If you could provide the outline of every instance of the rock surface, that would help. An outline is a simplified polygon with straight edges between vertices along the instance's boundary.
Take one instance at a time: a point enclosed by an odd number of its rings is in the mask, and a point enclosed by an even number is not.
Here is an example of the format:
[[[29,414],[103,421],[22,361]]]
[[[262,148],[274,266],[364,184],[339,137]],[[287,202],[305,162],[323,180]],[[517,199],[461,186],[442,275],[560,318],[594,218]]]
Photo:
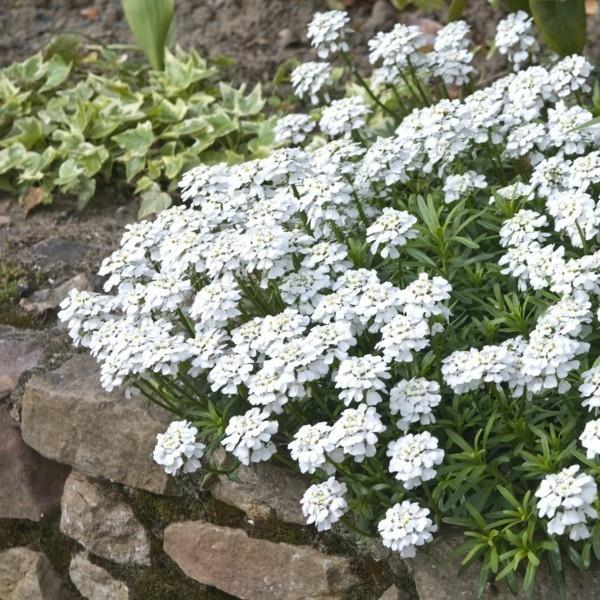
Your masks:
[[[47,514],[59,508],[65,480],[68,474],[68,468],[46,459],[26,445],[22,439],[20,430],[4,408],[0,407],[0,518],[40,520]]]
[[[0,554],[0,599],[5,600],[58,600],[61,589],[61,582],[45,555],[23,547],[9,549]]]
[[[379,600],[402,600],[402,596],[400,590],[396,586],[392,586],[386,590]]]
[[[172,524],[164,531],[164,550],[189,577],[245,600],[332,600],[351,588],[356,582],[356,577],[350,572],[349,559],[326,555],[310,547],[285,544],[250,538],[243,530],[217,526],[199,521],[191,521]]]
[[[73,558],[70,564],[69,573],[71,580],[81,595],[88,600],[129,600],[129,591],[126,584],[113,578],[106,570],[92,563],[83,552]]]
[[[264,519],[270,517],[275,517],[285,522],[296,524],[305,525],[306,521],[301,511],[300,502],[301,498],[309,484],[304,476],[268,464],[260,463],[252,467],[241,466],[235,473],[235,480],[221,475],[211,490],[215,498],[230,505],[234,506],[245,512],[250,519]]]
[[[105,392],[100,385],[98,368],[93,358],[83,353],[73,357],[57,370],[32,377],[25,389],[22,401],[22,431],[25,442],[46,457],[72,466],[81,472],[94,477],[101,477],[159,494],[172,493],[170,477],[151,458],[157,432],[165,431],[170,419],[169,414],[138,397],[126,399],[123,391]]]
[[[62,301],[68,294],[71,289],[77,289],[81,291],[93,291],[93,285],[86,274],[81,273],[64,282],[53,288],[46,288],[35,292],[28,298],[22,298],[18,304],[25,310],[37,314],[41,314],[47,311],[57,309]]]
[[[20,376],[26,371],[39,366],[45,356],[44,345],[39,332],[30,330],[21,330],[8,326],[0,325],[0,398],[8,396],[16,385]]]
[[[62,500],[60,528],[63,533],[79,542],[85,549],[96,555],[121,564],[131,564],[150,565],[150,543],[145,529],[136,518],[130,506],[121,500],[116,494],[106,490],[100,485],[77,472],[72,472],[66,482]]]

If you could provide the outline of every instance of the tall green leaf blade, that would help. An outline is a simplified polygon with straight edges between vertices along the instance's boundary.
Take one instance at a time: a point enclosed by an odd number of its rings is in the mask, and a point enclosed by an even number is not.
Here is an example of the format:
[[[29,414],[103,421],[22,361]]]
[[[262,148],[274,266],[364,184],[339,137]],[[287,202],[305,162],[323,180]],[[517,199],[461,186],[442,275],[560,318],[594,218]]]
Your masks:
[[[586,25],[585,0],[530,0],[530,6],[534,19],[546,42],[554,51],[563,56],[581,53],[586,41]]]
[[[152,67],[159,70],[164,69],[165,59],[165,50],[174,15],[174,0],[122,0],[123,9],[130,28],[139,46],[145,54]]]

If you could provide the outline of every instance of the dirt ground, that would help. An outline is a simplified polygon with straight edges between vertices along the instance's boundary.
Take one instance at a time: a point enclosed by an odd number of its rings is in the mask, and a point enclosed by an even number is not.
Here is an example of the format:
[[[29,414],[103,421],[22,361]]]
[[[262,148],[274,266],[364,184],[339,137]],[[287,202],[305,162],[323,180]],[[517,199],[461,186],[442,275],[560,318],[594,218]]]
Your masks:
[[[0,322],[31,324],[27,317],[2,309],[2,295],[8,291],[14,297],[27,296],[37,289],[55,286],[79,273],[85,273],[92,281],[101,260],[117,245],[124,224],[135,219],[137,207],[135,198],[95,199],[86,211],[78,212],[69,200],[57,200],[52,207],[37,209],[25,219],[19,206],[7,197],[0,197]],[[306,40],[305,28],[315,11],[329,10],[328,0],[176,0],[178,29],[176,39],[183,48],[195,47],[205,56],[227,55],[236,61],[233,78],[238,81],[270,83],[278,66],[289,58],[307,59],[315,57]],[[0,66],[23,59],[46,45],[53,35],[61,33],[78,33],[91,43],[133,43],[118,0],[0,0]],[[409,9],[400,12],[393,8],[389,0],[344,0],[352,17],[352,26],[355,31],[354,45],[359,59],[365,60],[367,40],[380,30],[390,29],[397,21],[418,22],[427,29],[435,26],[435,22],[445,22],[445,12],[425,13]],[[466,18],[472,26],[474,43],[482,44],[493,36],[498,16],[486,0],[471,0]],[[592,58],[600,56],[600,36],[597,17],[590,21],[591,42],[588,53]],[[493,69],[502,68],[497,61]]]
[[[314,12],[329,8],[326,0],[176,0],[177,42],[185,48],[195,47],[208,56],[226,55],[236,60],[235,78],[240,81],[269,81],[280,64],[291,57],[302,59],[312,56],[306,40],[305,29]],[[122,11],[120,0],[3,0],[0,4],[0,65],[22,59],[42,47],[57,33],[79,33],[92,43],[133,43]],[[444,20],[444,11],[428,14],[412,10],[396,11],[388,0],[344,0],[353,19],[353,27],[357,33],[356,46],[366,48],[366,40],[379,30],[391,28],[397,20],[413,21],[422,16]],[[476,43],[480,43],[494,32],[493,11],[486,0],[473,0],[467,16],[474,29]]]

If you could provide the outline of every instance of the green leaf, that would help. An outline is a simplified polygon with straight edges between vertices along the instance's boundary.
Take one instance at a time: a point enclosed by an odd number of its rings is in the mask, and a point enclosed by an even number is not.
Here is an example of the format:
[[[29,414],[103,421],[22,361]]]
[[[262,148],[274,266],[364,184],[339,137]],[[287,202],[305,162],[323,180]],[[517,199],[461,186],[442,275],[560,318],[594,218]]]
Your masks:
[[[43,138],[42,123],[38,118],[32,117],[24,117],[15,121],[13,126],[16,131],[16,133],[10,137],[3,139],[0,143],[3,146],[8,146],[17,143],[24,144],[25,148],[30,149],[39,141]]]
[[[46,80],[43,86],[39,90],[40,93],[51,90],[57,87],[66,80],[70,73],[72,67],[71,63],[65,62],[63,58],[60,55],[56,54],[50,60],[45,63],[47,70]]]
[[[137,156],[145,156],[155,139],[150,120],[143,123],[138,124],[136,128],[125,131],[112,137],[112,138],[119,146]]]
[[[581,53],[586,43],[586,25],[585,0],[530,0],[530,6],[536,24],[550,48],[562,56]]]
[[[177,139],[182,136],[187,135],[193,136],[195,137],[206,131],[211,127],[211,124],[206,117],[200,116],[202,117],[192,117],[174,125],[164,132],[161,137],[168,139]]]
[[[452,0],[449,10],[448,17],[448,21],[453,21],[461,19],[466,8],[468,0]]]
[[[254,115],[260,112],[264,106],[265,102],[262,97],[262,89],[258,83],[248,95],[244,95],[246,87],[244,83],[238,90],[223,82],[219,82],[219,87],[221,94],[223,108],[227,111],[239,117]]]
[[[141,195],[142,201],[138,213],[138,218],[142,219],[152,214],[157,213],[170,207],[172,203],[170,195],[165,192],[161,191],[158,185],[155,184]]]
[[[174,0],[122,0],[123,8],[127,22],[139,46],[145,54],[148,60],[154,69],[161,70],[165,68],[165,51],[169,33],[174,17]]]
[[[5,173],[15,168],[26,159],[28,153],[26,148],[22,144],[18,143],[5,148],[7,149],[0,150],[0,174]]]

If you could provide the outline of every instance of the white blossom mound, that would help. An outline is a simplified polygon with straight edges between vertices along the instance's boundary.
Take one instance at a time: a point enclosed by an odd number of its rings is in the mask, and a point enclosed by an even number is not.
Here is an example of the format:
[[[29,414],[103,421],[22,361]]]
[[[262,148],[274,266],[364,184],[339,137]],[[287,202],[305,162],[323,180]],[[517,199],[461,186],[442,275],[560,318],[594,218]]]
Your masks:
[[[439,477],[452,486],[452,471],[438,472],[446,463],[449,448],[470,426],[457,416],[466,397],[471,409],[489,397],[500,412],[532,406],[570,393],[570,409],[581,418],[600,407],[600,377],[589,335],[597,329],[600,267],[600,160],[598,127],[582,127],[593,115],[576,98],[589,92],[590,66],[582,57],[572,56],[547,65],[524,66],[538,47],[526,37],[511,37],[510,23],[501,27],[496,43],[520,69],[461,99],[444,99],[411,109],[385,138],[376,136],[368,121],[379,108],[367,97],[334,99],[322,110],[319,135],[312,136],[317,122],[301,114],[287,116],[277,127],[278,140],[294,146],[278,149],[267,158],[236,165],[199,166],[186,173],[180,184],[183,204],[126,228],[120,248],[101,264],[105,294],[73,291],[62,305],[61,319],[67,321],[74,343],[88,348],[100,365],[102,382],[107,391],[124,384],[187,416],[159,437],[155,458],[171,473],[196,470],[207,445],[221,444],[244,465],[283,456],[315,479],[301,502],[307,521],[323,531],[361,507],[362,494],[371,494],[373,527],[385,544],[408,558],[433,537],[442,507],[431,493]],[[427,81],[463,84],[472,71],[466,24],[453,24],[440,32],[432,53],[421,53],[422,40],[417,30],[400,25],[370,43],[371,60],[382,63],[373,80],[396,85],[400,67]],[[596,484],[575,465],[547,478],[543,472],[526,480],[537,490],[539,516],[549,518],[547,533],[583,539],[591,535],[587,524],[595,518]],[[338,11],[319,16],[311,26],[311,40],[322,59],[346,51],[347,19]],[[316,102],[330,69],[310,63],[304,66],[311,79],[299,92]],[[590,460],[600,453],[600,429],[597,421],[575,427]],[[535,298],[511,320],[501,320],[505,298]],[[463,223],[450,240],[440,228],[445,216]],[[499,293],[478,297],[491,273],[497,278]],[[528,27],[523,15],[513,17],[514,27]],[[453,447],[450,466],[459,460]],[[499,460],[491,480],[505,463]]]

